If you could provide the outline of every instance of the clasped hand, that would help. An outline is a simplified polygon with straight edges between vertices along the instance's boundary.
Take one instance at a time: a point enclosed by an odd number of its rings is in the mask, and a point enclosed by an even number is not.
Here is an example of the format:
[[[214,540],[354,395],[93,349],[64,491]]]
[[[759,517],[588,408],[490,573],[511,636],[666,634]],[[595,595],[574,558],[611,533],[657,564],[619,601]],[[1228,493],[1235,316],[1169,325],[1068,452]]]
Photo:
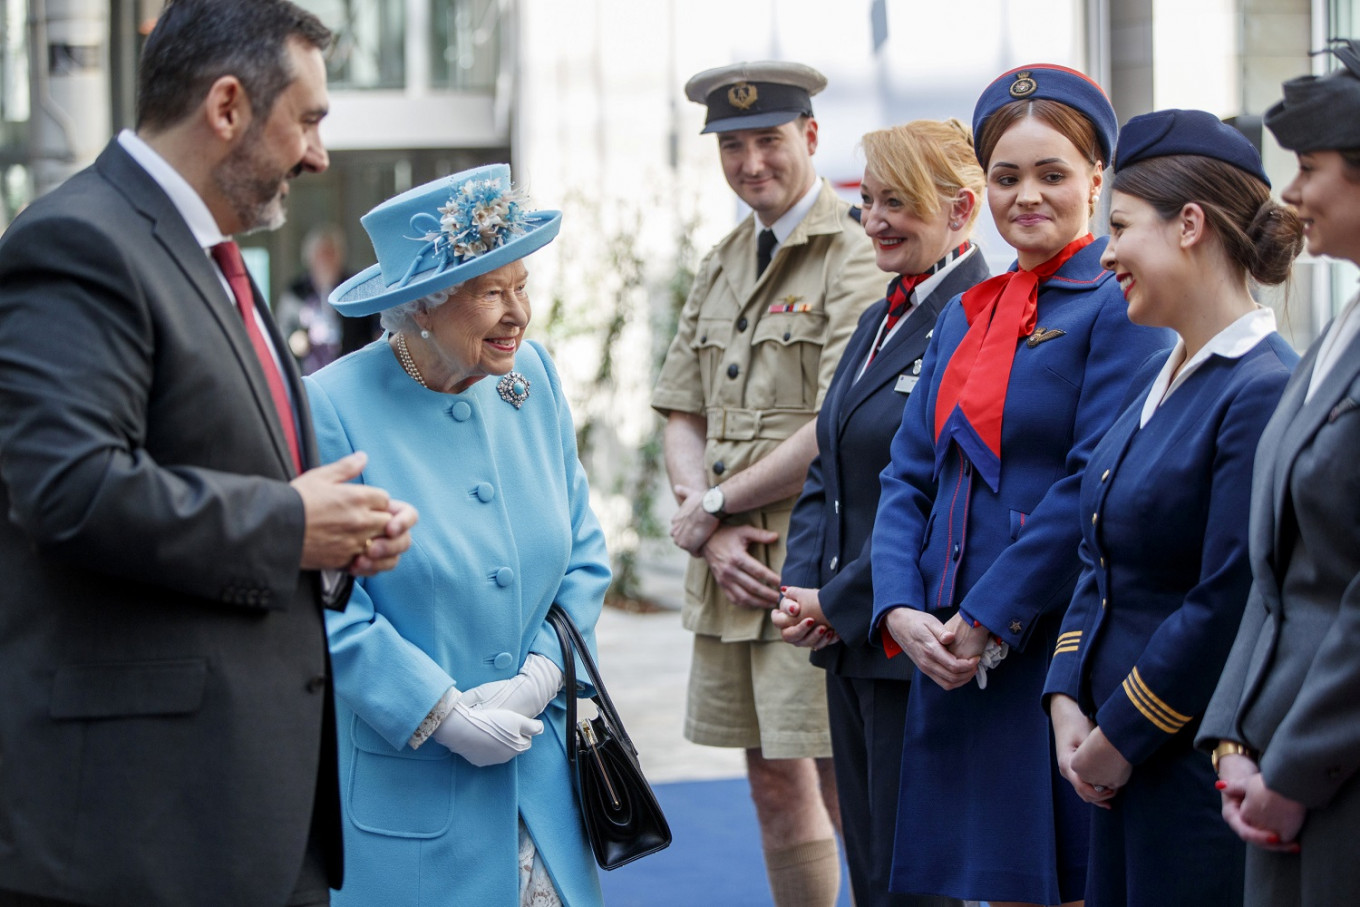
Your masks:
[[[946,690],[954,690],[969,682],[975,676],[981,653],[985,650],[990,635],[986,628],[974,627],[956,614],[945,624],[930,613],[902,606],[889,611],[884,620],[884,627],[921,672]]]
[[[670,535],[675,544],[693,556],[700,556],[704,545],[719,526],[719,519],[701,508],[702,494],[698,490],[682,485],[676,485],[673,490],[679,502],[678,508],[671,518]]]
[[[1111,809],[1109,802],[1129,780],[1133,767],[1109,741],[1101,730],[1084,714],[1075,700],[1062,694],[1055,694],[1050,699],[1049,707],[1055,742],[1056,755],[1060,773],[1069,781],[1080,798],[1100,808]]]
[[[1223,818],[1232,829],[1244,842],[1264,849],[1280,852],[1298,852],[1299,846],[1296,840],[1306,816],[1306,806],[1271,790],[1266,785],[1257,762],[1244,754],[1227,754],[1220,758],[1219,771]]]
[[[771,613],[772,622],[780,631],[784,641],[796,646],[819,650],[839,641],[839,637],[827,620],[820,606],[819,590],[788,586],[781,589],[782,596],[779,600],[778,608]]]
[[[289,482],[303,501],[305,526],[300,567],[305,570],[344,569],[357,576],[371,576],[395,567],[402,553],[410,547],[410,531],[418,519],[417,510],[407,503],[391,499],[384,490],[350,481],[362,473],[367,461],[365,453],[356,452],[332,463],[309,470]]]
[[[464,692],[460,701],[470,708],[485,709],[508,709],[529,718],[537,718],[562,688],[563,672],[549,658],[537,653],[530,653],[521,671],[511,678],[482,684]]]
[[[703,546],[702,553],[713,577],[729,600],[737,606],[760,609],[772,609],[777,607],[780,599],[778,574],[748,552],[751,544],[772,544],[779,539],[778,533],[748,525],[720,525]]]

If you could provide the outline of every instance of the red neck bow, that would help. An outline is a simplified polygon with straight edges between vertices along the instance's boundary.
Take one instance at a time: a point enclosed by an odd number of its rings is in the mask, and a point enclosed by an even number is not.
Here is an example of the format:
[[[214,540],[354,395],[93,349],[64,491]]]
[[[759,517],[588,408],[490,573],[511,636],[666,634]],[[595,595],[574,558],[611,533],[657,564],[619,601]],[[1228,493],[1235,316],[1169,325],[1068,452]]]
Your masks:
[[[1090,233],[1066,245],[1061,251],[1032,270],[1019,269],[1000,274],[972,287],[962,295],[962,304],[970,327],[945,367],[935,406],[935,472],[938,476],[951,442],[956,443],[994,493],[999,487],[1002,419],[1007,391],[1018,340],[1030,335],[1035,327],[1039,283],[1053,276],[1069,259],[1095,239]]]

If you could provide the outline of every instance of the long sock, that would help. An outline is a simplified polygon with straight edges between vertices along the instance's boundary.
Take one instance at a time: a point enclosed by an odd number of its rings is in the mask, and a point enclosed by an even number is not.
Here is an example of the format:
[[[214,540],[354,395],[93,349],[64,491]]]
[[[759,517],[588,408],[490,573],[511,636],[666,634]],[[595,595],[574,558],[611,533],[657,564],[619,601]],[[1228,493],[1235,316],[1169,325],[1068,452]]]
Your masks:
[[[841,882],[840,865],[836,839],[829,838],[802,843],[786,848],[766,851],[764,855],[769,882],[776,907],[834,907]]]

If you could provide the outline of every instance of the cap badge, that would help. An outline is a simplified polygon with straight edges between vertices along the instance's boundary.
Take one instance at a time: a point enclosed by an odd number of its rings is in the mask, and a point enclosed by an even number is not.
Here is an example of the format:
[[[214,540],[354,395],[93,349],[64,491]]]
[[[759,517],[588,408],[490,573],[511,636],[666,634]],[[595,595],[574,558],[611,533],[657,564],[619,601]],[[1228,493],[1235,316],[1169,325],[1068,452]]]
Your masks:
[[[746,110],[753,106],[758,100],[758,92],[756,86],[748,82],[740,82],[731,86],[727,93],[727,99],[732,106],[740,110]]]
[[[1037,84],[1031,76],[1031,72],[1027,70],[1016,73],[1016,78],[1009,89],[1010,95],[1015,98],[1026,98],[1037,90]]]

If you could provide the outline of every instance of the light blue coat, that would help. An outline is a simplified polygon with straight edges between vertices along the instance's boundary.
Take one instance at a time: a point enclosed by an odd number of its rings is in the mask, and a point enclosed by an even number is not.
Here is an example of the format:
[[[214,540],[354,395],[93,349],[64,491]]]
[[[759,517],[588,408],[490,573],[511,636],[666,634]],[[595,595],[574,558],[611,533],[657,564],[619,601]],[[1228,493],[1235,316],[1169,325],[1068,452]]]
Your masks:
[[[431,739],[414,751],[407,741],[451,683],[463,690],[515,675],[531,651],[561,663],[560,648],[544,617],[555,600],[571,614],[590,644],[610,575],[603,533],[589,506],[587,481],[577,456],[573,424],[555,369],[540,345],[528,343],[517,354],[516,369],[530,381],[530,395],[519,410],[498,396],[496,377],[485,378],[456,396],[425,390],[406,375],[385,342],[378,341],[306,379],[323,462],[363,449],[370,459],[361,479],[420,509],[411,547],[395,570],[358,582],[346,611],[327,614],[335,677],[346,863],[345,887],[333,898],[336,906],[518,905],[517,826],[521,815],[567,907],[601,904],[599,881],[574,799],[564,748],[565,700],[561,694],[542,716],[547,727],[528,751],[503,765],[476,768]]]

